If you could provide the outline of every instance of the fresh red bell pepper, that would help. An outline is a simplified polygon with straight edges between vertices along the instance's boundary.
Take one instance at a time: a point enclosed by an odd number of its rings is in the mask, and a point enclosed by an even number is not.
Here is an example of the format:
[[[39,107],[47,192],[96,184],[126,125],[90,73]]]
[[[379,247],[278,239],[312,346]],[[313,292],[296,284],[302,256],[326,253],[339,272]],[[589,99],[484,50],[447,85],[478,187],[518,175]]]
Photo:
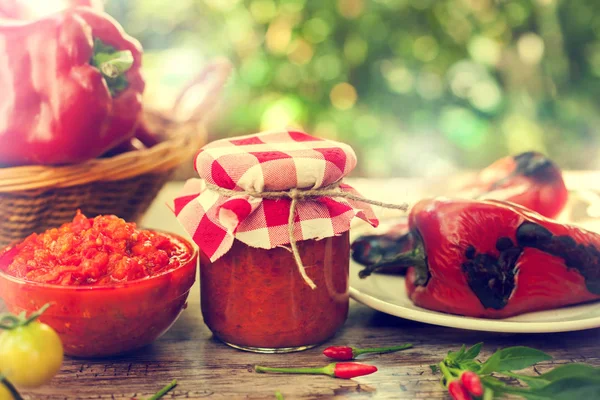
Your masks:
[[[549,159],[540,153],[532,152],[526,152],[516,156],[506,157],[495,162],[483,170],[470,182],[451,197],[481,199],[493,199],[514,202],[550,218],[554,217],[560,213],[567,202],[568,194],[560,169]],[[352,256],[355,261],[364,265],[371,265],[393,257],[397,254],[408,250],[412,247],[411,237],[408,233],[408,219],[404,219],[382,235],[367,235],[357,238],[352,245]],[[406,267],[399,266],[395,270],[390,267],[387,271],[391,273],[402,273],[406,272]]]
[[[77,163],[97,157],[133,136],[141,113],[144,82],[140,72],[142,50],[138,42],[126,34],[114,19],[89,7],[76,7],[35,20],[0,19],[0,46],[5,65],[0,74],[0,85],[3,93],[0,97],[0,164],[7,166],[35,164],[54,165]]]
[[[69,8],[80,7],[91,7],[99,12],[104,10],[104,0],[45,0],[41,1],[21,0],[0,0],[0,18],[18,19],[25,20],[37,19]]]
[[[410,233],[413,238],[413,249],[385,263],[369,266],[359,274],[363,277],[378,269],[385,269],[387,265],[410,265],[406,279],[407,294],[416,305],[433,310],[474,317],[502,318],[528,312],[555,308],[600,299],[600,234],[556,222],[515,204],[491,200],[483,201],[439,198],[419,201],[412,209],[409,216]]]

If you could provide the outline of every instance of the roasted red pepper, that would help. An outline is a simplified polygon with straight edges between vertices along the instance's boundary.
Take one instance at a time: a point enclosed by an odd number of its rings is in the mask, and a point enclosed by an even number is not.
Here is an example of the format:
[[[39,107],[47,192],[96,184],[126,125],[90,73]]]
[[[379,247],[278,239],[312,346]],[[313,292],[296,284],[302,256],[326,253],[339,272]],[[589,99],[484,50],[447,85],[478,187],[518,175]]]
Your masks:
[[[543,155],[535,152],[527,152],[514,156],[502,158],[483,170],[469,183],[453,196],[458,198],[491,199],[514,202],[550,218],[554,217],[560,213],[566,204],[568,195],[560,170],[553,162]],[[397,254],[409,250],[412,245],[408,231],[408,221],[405,219],[382,235],[368,235],[360,237],[352,243],[352,256],[355,261],[364,265],[371,265],[393,257]],[[393,273],[402,273],[406,271],[405,267],[399,266],[395,270],[390,268],[386,271]]]
[[[107,15],[90,7],[76,7],[35,20],[0,19],[0,46],[5,65],[0,76],[0,86],[3,92],[0,103],[0,164],[9,166],[34,164],[51,165],[78,163],[98,156],[133,136],[141,113],[141,98],[145,83],[140,73],[141,48],[138,42],[124,33],[119,24]]]
[[[406,279],[407,294],[417,306],[444,312],[475,317],[502,318],[528,312],[555,308],[600,299],[600,234],[556,222],[515,204],[491,200],[484,201],[440,198],[420,201],[412,209],[409,216],[410,233],[413,239],[413,248],[410,252],[397,255],[393,260],[370,266],[360,272],[363,277],[378,269],[385,269],[387,265],[410,265]]]

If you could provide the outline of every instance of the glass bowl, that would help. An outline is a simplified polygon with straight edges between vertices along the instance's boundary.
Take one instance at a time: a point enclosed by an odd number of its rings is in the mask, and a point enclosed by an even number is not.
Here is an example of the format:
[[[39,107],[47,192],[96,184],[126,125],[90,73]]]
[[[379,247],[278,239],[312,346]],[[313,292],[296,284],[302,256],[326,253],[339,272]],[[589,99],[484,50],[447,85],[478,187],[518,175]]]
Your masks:
[[[28,314],[37,310],[47,303],[52,303],[51,307],[39,319],[54,328],[63,342],[65,354],[75,357],[103,357],[116,355],[136,350],[153,342],[170,328],[185,307],[189,292],[195,280],[198,254],[195,248],[187,241],[180,236],[169,233],[159,232],[174,241],[182,243],[189,251],[179,267],[148,278],[113,285],[91,286],[65,286],[27,281],[9,275],[0,270],[0,295],[10,312],[18,314],[24,311]]]

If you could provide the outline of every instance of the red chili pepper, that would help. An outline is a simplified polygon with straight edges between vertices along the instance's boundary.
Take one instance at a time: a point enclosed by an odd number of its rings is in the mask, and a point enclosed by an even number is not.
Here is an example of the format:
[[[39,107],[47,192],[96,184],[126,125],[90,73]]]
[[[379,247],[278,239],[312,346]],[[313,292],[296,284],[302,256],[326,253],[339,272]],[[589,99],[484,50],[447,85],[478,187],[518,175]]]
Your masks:
[[[353,362],[341,362],[339,363],[335,363],[334,371],[333,373],[335,377],[345,379],[351,379],[355,377],[372,374],[377,371],[376,367],[371,365]]]
[[[376,348],[358,348],[346,346],[331,346],[325,349],[323,352],[324,355],[329,358],[342,361],[351,360],[357,357],[362,354],[373,353],[387,353],[394,352],[410,348],[414,345],[411,344],[405,344],[403,345],[386,347]]]
[[[351,379],[357,377],[371,374],[377,371],[376,367],[371,365],[353,362],[342,362],[338,363],[332,363],[320,368],[283,368],[273,367],[255,366],[255,371],[261,373],[269,372],[295,374],[327,375],[333,377],[344,379]]]
[[[453,380],[448,386],[448,391],[453,399],[456,400],[471,400],[472,398],[467,389],[463,386],[459,380]]]
[[[355,358],[354,352],[354,348],[346,346],[332,346],[325,349],[323,353],[326,357],[337,360],[351,360]]]
[[[457,193],[452,197],[480,199],[491,199],[509,201],[523,206],[548,217],[555,217],[564,207],[567,201],[568,193],[559,168],[550,160],[541,154],[533,152],[526,152],[513,157],[505,157],[495,162],[483,170]],[[354,261],[367,266],[393,257],[397,254],[410,250],[412,246],[411,237],[408,233],[408,221],[404,220],[382,235],[368,235],[358,238],[352,245],[352,254]],[[385,270],[389,273],[406,273],[406,266],[398,266],[394,269],[389,267]]]
[[[480,379],[479,375],[472,371],[466,371],[461,374],[460,380],[462,384],[467,391],[471,394],[475,396],[483,396],[484,392],[483,386]]]
[[[0,77],[0,85],[3,91],[0,103],[0,165],[18,165],[35,164],[52,165],[78,163],[98,156],[133,136],[141,113],[141,97],[145,83],[140,73],[141,47],[136,40],[126,35],[116,21],[90,7],[76,7],[32,21],[0,19],[0,45],[2,57],[9,62]]]
[[[475,317],[502,318],[527,312],[555,308],[600,299],[600,234],[552,221],[515,204],[495,201],[460,200],[443,198],[420,201],[412,209],[409,216],[410,231],[414,241],[413,251],[399,255],[388,263],[412,266],[407,273],[406,283],[408,296],[418,306],[444,312]],[[386,263],[368,267],[360,273],[364,277],[374,270],[385,269]]]

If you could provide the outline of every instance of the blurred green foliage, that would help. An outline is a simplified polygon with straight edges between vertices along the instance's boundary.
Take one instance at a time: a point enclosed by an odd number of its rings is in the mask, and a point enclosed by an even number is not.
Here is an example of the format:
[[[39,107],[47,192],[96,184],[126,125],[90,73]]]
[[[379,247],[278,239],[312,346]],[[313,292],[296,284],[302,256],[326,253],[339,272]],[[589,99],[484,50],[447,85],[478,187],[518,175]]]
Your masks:
[[[214,56],[224,55],[233,61],[237,71],[226,90],[218,118],[211,128],[214,137],[252,133],[267,129],[296,126],[311,133],[351,143],[359,155],[360,174],[374,176],[445,174],[457,167],[481,167],[506,154],[533,149],[547,153],[565,168],[600,168],[600,1],[526,0],[276,0],[108,0],[107,11],[120,21],[128,32],[141,40],[147,52],[146,63],[148,78],[158,87],[149,93],[161,99],[161,91],[181,85]]]

